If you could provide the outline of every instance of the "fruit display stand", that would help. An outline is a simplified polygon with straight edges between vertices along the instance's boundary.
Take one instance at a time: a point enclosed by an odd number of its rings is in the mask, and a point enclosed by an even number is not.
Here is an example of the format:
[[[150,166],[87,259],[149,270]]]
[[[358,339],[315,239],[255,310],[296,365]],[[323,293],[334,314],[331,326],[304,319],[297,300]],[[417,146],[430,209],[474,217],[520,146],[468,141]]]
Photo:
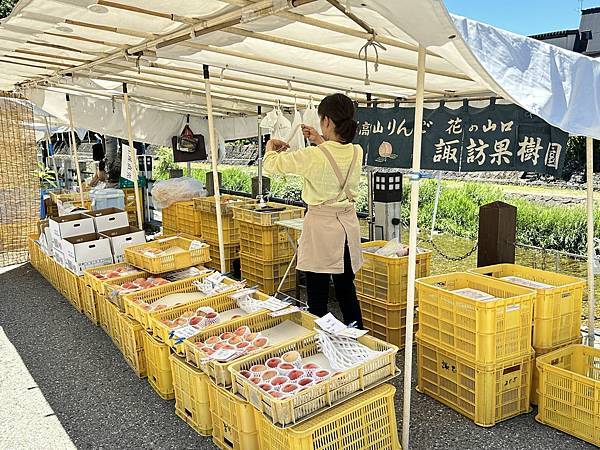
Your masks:
[[[271,344],[270,347],[296,339],[313,335],[317,317],[307,312],[301,311],[272,318],[267,310],[247,317],[241,318],[224,325],[220,325],[204,331],[186,340],[184,346],[186,361],[190,364],[204,371],[216,385],[227,387],[232,386],[232,378],[229,368],[237,360],[222,362],[210,359],[208,354],[201,350],[198,345],[213,336],[221,335],[225,333],[233,333],[239,326],[247,326],[253,334],[260,332],[262,336],[267,336]]]
[[[581,323],[583,292],[587,283],[579,278],[537,269],[530,268],[514,264],[501,264],[499,265],[478,268],[470,271],[477,274],[490,276],[517,285],[526,286],[536,291],[536,297],[534,305],[533,346],[536,350],[555,348],[570,342],[579,336]]]
[[[396,389],[388,384],[383,384],[342,403],[313,418],[293,427],[280,428],[272,424],[270,420],[258,411],[254,411],[258,437],[259,449],[280,450],[321,450],[344,449],[350,448],[358,450],[376,449],[381,450],[401,450],[398,435],[395,411],[394,400]]]
[[[536,363],[540,373],[538,413],[536,417],[537,421],[582,439],[596,446],[600,446],[600,424],[599,420],[600,402],[600,349],[590,347],[582,345],[572,345],[547,354],[538,358]]]
[[[325,368],[324,372],[332,373],[328,360],[321,351],[319,335],[314,334],[273,347],[255,356],[250,356],[230,365],[229,370],[233,379],[232,391],[248,401],[257,409],[270,418],[273,423],[283,426],[295,424],[308,419],[339,403],[343,402],[365,390],[370,389],[393,377],[397,374],[395,359],[397,347],[366,335],[357,340],[360,344],[379,353],[345,370],[337,371],[327,379],[306,387],[291,397],[275,398],[260,388],[244,375],[244,371],[249,371],[256,365],[263,365],[268,359],[279,357],[288,352],[298,352],[302,360]]]
[[[210,436],[212,433],[212,418],[210,413],[210,409],[208,389],[209,381],[207,376],[199,370],[186,363],[185,359],[172,353],[170,356],[170,362],[173,381],[176,415],[186,422],[192,428],[198,433],[205,436]]]
[[[106,295],[106,284],[119,282],[120,283],[131,281],[137,278],[147,276],[147,273],[124,262],[115,264],[107,265],[84,270],[84,277],[88,286],[89,286],[96,292],[103,295]]]
[[[205,263],[210,260],[208,245],[198,241],[194,241],[181,237],[173,236],[142,244],[130,246],[125,249],[125,261],[152,274],[158,274],[185,268]]]
[[[472,420],[479,426],[489,427],[499,422],[530,411],[530,395],[533,364],[533,352],[510,359],[489,364],[477,364],[450,351],[439,347],[422,339],[418,335],[417,340],[418,391],[426,394]]]
[[[530,401],[532,405],[538,405],[539,401],[539,386],[540,372],[538,368],[536,363],[534,363],[533,368],[532,382],[531,385]],[[537,363],[537,358],[547,355],[547,354],[568,346],[582,344],[582,339],[581,335],[572,340],[571,342],[547,349],[539,348],[541,349],[534,349],[536,361]]]
[[[356,274],[355,283],[357,293],[385,303],[396,304],[406,304],[408,277],[408,256],[400,257],[392,257],[375,254],[374,250],[382,247],[388,243],[387,241],[373,241],[361,244],[364,264]],[[429,276],[432,252],[420,250],[417,254],[416,263],[416,279]]]
[[[416,280],[419,303],[419,333],[422,340],[454,353],[475,364],[496,364],[504,360],[520,358],[531,352],[531,330],[533,306],[536,294],[533,290],[480,275],[458,272]]]

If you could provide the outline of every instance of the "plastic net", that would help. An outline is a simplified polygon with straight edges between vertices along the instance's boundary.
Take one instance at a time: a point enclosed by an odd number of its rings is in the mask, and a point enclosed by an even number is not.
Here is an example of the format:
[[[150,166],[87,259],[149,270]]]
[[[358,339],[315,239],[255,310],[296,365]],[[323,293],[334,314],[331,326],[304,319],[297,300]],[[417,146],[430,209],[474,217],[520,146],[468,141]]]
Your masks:
[[[13,94],[0,92],[0,267],[16,264],[27,261],[28,257],[27,248],[27,236],[36,232],[39,213],[39,182],[36,175],[37,163],[37,148],[33,126],[34,122],[32,105]]]

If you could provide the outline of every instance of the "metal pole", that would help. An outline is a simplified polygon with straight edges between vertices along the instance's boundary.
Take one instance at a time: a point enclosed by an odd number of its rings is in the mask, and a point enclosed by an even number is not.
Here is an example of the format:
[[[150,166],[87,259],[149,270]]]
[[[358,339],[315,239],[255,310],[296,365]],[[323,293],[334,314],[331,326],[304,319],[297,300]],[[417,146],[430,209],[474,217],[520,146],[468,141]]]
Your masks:
[[[257,120],[258,134],[257,132],[258,140],[258,189],[259,193],[258,198],[261,203],[263,202],[263,162],[262,139],[262,131],[260,127],[262,110],[261,106],[257,106]]]
[[[70,145],[71,151],[75,160],[76,170],[80,195],[81,205],[82,208],[85,208],[84,204],[84,200],[83,189],[80,170],[77,148],[75,137],[73,118],[72,111],[69,94],[66,94],[66,99],[69,119],[70,129],[70,135],[71,141]]]
[[[57,188],[60,188],[60,184],[56,162],[54,156],[53,146],[51,142],[51,134],[48,120],[47,116],[44,116],[46,131],[47,137],[47,141],[46,139],[48,151],[50,154],[51,152],[50,156],[55,174],[55,181],[56,179]]]
[[[434,234],[438,208],[439,200],[441,192],[441,172],[438,172],[437,177],[437,187],[436,194],[434,202],[434,207],[433,211],[431,227],[430,238],[433,239],[433,234]]]
[[[186,165],[187,169],[187,176],[190,177],[192,176],[191,162],[188,161]]]
[[[373,241],[374,237],[374,216],[373,211],[374,207],[373,202],[373,172],[369,171],[367,172],[368,190],[368,221],[369,241]]]
[[[593,179],[593,138],[587,136],[586,141],[586,156],[587,178],[587,200],[586,204],[587,208],[587,273],[588,295],[588,345],[594,346],[595,326],[595,297],[594,260],[595,256],[594,245],[594,224]]]
[[[221,209],[220,192],[218,178],[218,151],[214,127],[214,122],[212,106],[211,87],[209,71],[209,65],[203,65],[203,74],[205,82],[206,105],[207,109],[209,134],[211,153],[211,158],[213,177],[213,184],[216,215],[218,235],[221,273],[226,273],[224,248]]]
[[[134,186],[134,192],[136,205],[136,209],[138,221],[138,227],[143,230],[144,225],[139,192],[138,173],[138,162],[133,140],[131,119],[129,106],[129,102],[127,88],[127,84],[123,83],[124,104],[125,120],[127,124],[128,137],[128,141],[130,149],[130,156],[132,167],[132,175]]]
[[[414,312],[417,241],[417,234],[419,187],[420,179],[417,177],[411,186],[410,222],[409,231],[409,250],[407,296],[404,374],[403,405],[402,440],[402,448],[409,450],[411,393],[413,344],[413,320]],[[426,50],[424,45],[419,45],[418,52],[417,85],[416,94],[412,170],[417,176],[420,171],[423,113],[424,95],[425,64]]]

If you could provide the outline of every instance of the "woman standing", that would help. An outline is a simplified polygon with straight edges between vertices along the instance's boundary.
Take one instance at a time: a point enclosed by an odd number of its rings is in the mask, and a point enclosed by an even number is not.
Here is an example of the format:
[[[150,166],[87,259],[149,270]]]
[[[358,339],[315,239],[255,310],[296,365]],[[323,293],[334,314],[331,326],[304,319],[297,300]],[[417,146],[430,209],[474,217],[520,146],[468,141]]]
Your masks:
[[[352,144],[357,128],[354,105],[350,98],[342,94],[333,94],[323,99],[318,108],[323,137],[315,129],[303,125],[303,134],[314,145],[301,150],[289,152],[284,151],[289,147],[285,142],[273,139],[267,143],[263,164],[265,171],[274,174],[293,174],[303,178],[302,200],[309,206],[299,244],[297,269],[306,272],[308,305],[311,313],[321,317],[327,313],[329,284],[332,277],[336,296],[345,322],[362,328],[362,318],[354,284],[354,276],[362,264],[360,228],[354,205],[360,180],[363,151],[360,146]]]

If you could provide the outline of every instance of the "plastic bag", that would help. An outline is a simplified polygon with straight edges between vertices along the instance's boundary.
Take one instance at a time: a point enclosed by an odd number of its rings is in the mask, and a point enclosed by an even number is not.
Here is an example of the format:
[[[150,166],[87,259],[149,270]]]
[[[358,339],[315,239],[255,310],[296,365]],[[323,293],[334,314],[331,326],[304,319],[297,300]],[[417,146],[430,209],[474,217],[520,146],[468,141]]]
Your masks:
[[[396,257],[402,257],[407,256],[409,252],[409,248],[401,243],[396,239],[392,239],[382,247],[374,253],[381,256]]]
[[[309,126],[315,129],[317,133],[322,134],[322,131],[320,125],[320,118],[317,110],[314,106],[311,100],[306,110],[304,111],[302,120],[304,125]]]
[[[187,177],[181,177],[157,182],[152,189],[151,193],[154,206],[159,209],[167,208],[176,202],[190,200],[196,197],[203,197],[208,196],[203,183],[195,179]]]
[[[291,131],[286,141],[290,147],[291,152],[292,151],[305,148],[305,140],[302,131],[301,127],[302,123],[302,118],[300,113],[296,109],[291,127]]]

